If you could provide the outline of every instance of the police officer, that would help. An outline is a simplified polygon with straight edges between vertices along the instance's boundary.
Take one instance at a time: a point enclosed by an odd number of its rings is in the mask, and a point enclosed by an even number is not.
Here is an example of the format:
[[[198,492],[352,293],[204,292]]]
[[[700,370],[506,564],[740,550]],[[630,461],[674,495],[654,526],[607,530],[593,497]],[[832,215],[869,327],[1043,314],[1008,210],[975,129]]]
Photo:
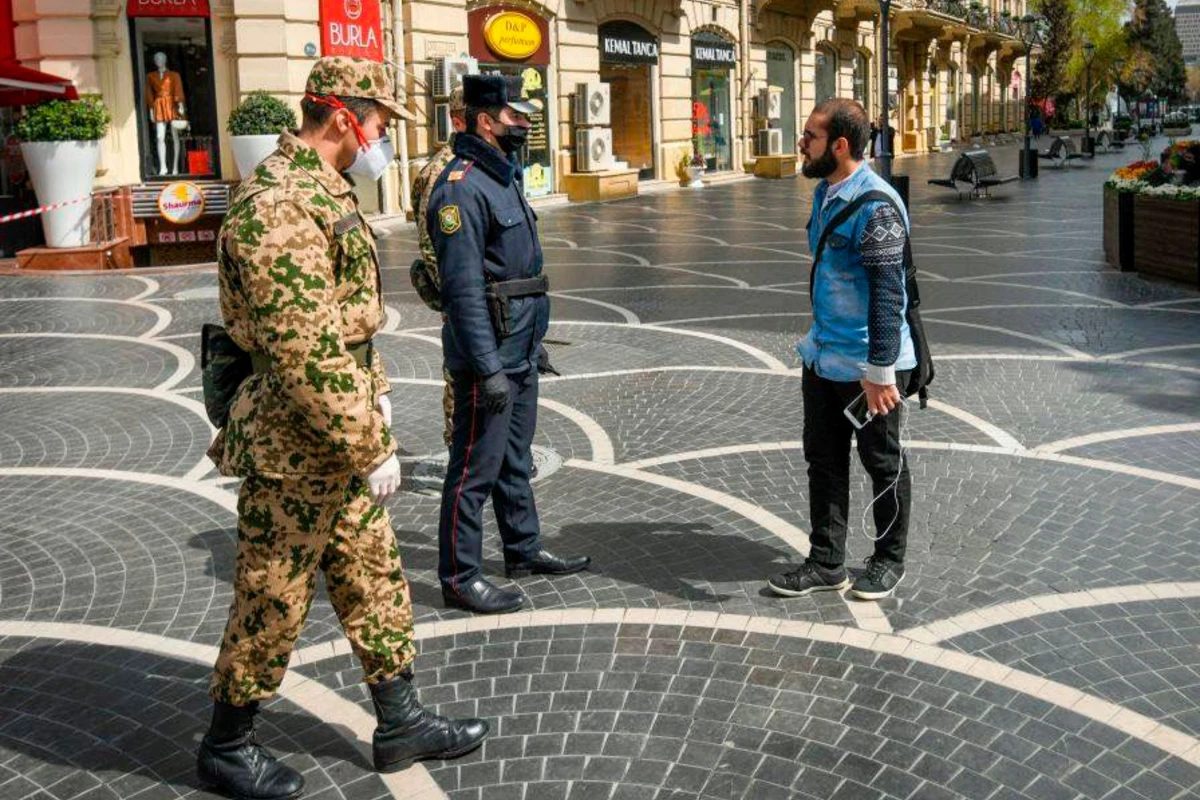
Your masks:
[[[299,797],[305,784],[299,772],[271,757],[255,740],[253,720],[260,702],[276,693],[311,602],[318,568],[324,573],[329,596],[365,674],[378,718],[373,745],[375,769],[391,773],[421,758],[455,757],[477,748],[489,731],[483,720],[455,721],[432,715],[419,705],[411,680],[415,655],[412,608],[394,536],[383,502],[398,486],[400,473],[386,395],[388,383],[371,341],[383,318],[378,261],[374,242],[343,171],[377,180],[393,158],[385,136],[389,117],[405,113],[397,103],[383,64],[341,57],[319,59],[308,78],[301,131],[281,135],[277,149],[236,190],[220,233],[218,264],[220,306],[229,336],[247,354],[254,371],[237,389],[224,424],[209,452],[223,475],[244,477],[238,501],[238,551],[233,600],[210,687],[215,713],[197,754],[201,781],[238,800],[276,800]]]
[[[535,215],[524,197],[513,156],[525,143],[536,106],[510,92],[503,76],[465,76],[466,130],[455,138],[453,159],[437,181],[425,219],[437,254],[441,284],[441,304],[446,317],[442,335],[445,368],[454,376],[453,437],[441,508],[439,573],[445,605],[483,613],[513,612],[525,604],[523,593],[503,590],[481,576],[483,503],[491,496],[503,544],[507,577],[525,574],[568,574],[587,568],[590,558],[553,556],[541,543],[539,522],[529,479],[532,461],[531,444],[537,422],[538,360],[545,357],[541,343],[549,324],[549,302]]]

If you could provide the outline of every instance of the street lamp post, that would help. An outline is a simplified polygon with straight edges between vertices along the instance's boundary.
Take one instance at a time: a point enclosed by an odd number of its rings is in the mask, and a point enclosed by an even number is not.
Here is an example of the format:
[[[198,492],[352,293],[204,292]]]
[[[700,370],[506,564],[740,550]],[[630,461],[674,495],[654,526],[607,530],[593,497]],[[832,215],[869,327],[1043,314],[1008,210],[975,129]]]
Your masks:
[[[882,117],[882,133],[880,146],[876,156],[880,175],[890,182],[892,175],[892,155],[890,146],[889,97],[890,84],[889,77],[889,16],[891,0],[878,0],[881,14],[880,29],[880,98]]]
[[[1032,154],[1031,141],[1031,121],[1032,109],[1030,93],[1031,77],[1031,51],[1033,46],[1039,42],[1038,18],[1032,14],[1028,14],[1021,18],[1019,27],[1020,33],[1020,39],[1025,51],[1025,132],[1023,150],[1021,162],[1021,178],[1026,179],[1032,179],[1036,176],[1031,165]]]
[[[1082,48],[1084,53],[1085,73],[1085,96],[1084,101],[1085,131],[1083,147],[1085,154],[1095,157],[1094,146],[1091,141],[1090,132],[1091,105],[1090,98],[1091,89],[1090,80],[1090,71],[1095,52],[1095,44],[1085,38]]]

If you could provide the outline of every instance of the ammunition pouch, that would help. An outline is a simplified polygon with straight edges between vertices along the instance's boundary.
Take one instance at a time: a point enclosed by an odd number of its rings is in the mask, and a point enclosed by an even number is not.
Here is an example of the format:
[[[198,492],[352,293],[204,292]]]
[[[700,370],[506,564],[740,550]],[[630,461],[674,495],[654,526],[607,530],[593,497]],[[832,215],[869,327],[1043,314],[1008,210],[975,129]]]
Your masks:
[[[436,264],[432,264],[424,259],[415,259],[410,266],[410,280],[420,299],[430,310],[437,312],[442,311],[440,298],[439,279]]]
[[[545,295],[549,289],[547,276],[543,274],[536,277],[489,283],[485,287],[485,295],[494,331],[498,339],[507,338],[511,333],[511,321],[509,300],[521,297]]]
[[[201,361],[203,397],[207,416],[214,427],[219,429],[225,427],[233,400],[242,383],[254,372],[250,354],[240,348],[229,335],[224,327],[214,324],[203,324],[201,335]]]
[[[214,324],[206,324],[202,326],[201,341],[202,386],[206,413],[213,426],[219,429],[225,427],[234,398],[242,383],[251,376],[269,371],[272,363],[270,357],[261,353],[244,351],[230,336],[224,327]],[[374,350],[372,340],[345,347],[360,368],[370,368],[374,360]]]

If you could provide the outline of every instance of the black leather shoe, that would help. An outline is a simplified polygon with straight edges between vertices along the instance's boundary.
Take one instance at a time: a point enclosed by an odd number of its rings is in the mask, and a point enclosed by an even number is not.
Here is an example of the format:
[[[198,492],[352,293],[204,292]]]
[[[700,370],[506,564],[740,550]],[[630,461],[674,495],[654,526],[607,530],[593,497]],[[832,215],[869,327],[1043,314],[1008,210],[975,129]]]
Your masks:
[[[588,568],[591,562],[590,557],[586,556],[558,557],[543,548],[537,551],[523,562],[506,563],[506,578],[522,577],[529,574],[562,575],[575,573]]]
[[[213,720],[209,730],[202,740],[197,757],[197,775],[202,784],[236,800],[294,800],[303,794],[304,780],[300,773],[275,759],[255,740],[253,718],[257,711],[257,702],[242,707],[218,702],[214,706]]]
[[[375,771],[389,773],[405,769],[415,761],[427,759],[451,759],[467,754],[480,746],[489,733],[490,727],[483,719],[452,720],[430,713],[420,705],[410,677],[402,676],[369,686],[378,721],[373,740],[373,758]]]
[[[510,613],[521,609],[525,602],[524,594],[501,589],[482,577],[478,577],[465,584],[459,584],[457,592],[444,585],[442,589],[444,604],[449,608],[460,608],[477,613],[488,614]]]

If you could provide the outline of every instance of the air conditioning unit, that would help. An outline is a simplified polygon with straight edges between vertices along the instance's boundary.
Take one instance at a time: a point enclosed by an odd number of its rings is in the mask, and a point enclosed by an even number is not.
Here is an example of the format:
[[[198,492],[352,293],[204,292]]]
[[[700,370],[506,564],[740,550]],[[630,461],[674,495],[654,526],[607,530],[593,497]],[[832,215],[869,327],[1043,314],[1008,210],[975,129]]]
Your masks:
[[[575,98],[575,123],[580,126],[605,126],[610,124],[611,115],[610,89],[609,84],[601,82],[578,83]]]
[[[782,115],[783,92],[776,87],[768,87],[760,90],[758,99],[759,115],[762,119],[773,120],[780,120]]]
[[[434,59],[433,80],[433,95],[440,98],[449,96],[453,90],[461,86],[463,76],[478,73],[478,59],[467,57]]]
[[[451,119],[449,103],[435,103],[434,108],[435,134],[436,143],[440,144],[444,144],[448,142],[453,131]]]
[[[782,155],[783,149],[783,133],[781,129],[773,128],[769,128],[758,131],[758,155],[763,156],[775,156]]]
[[[612,132],[610,128],[581,128],[576,131],[576,167],[579,172],[596,172],[611,169],[613,164],[612,137]]]

